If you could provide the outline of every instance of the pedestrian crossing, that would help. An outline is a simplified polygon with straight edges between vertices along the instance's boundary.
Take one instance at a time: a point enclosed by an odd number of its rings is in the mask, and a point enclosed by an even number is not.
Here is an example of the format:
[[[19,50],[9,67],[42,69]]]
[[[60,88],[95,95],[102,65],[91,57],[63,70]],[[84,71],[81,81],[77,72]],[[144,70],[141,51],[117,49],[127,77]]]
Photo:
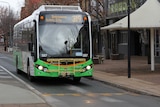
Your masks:
[[[13,78],[13,77],[0,67],[0,79],[9,79]]]

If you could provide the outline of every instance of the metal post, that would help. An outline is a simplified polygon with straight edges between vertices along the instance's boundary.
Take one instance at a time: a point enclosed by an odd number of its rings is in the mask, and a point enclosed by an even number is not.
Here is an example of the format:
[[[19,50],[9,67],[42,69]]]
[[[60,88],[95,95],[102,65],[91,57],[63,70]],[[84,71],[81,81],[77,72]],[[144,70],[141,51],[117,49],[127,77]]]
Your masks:
[[[96,41],[96,53],[94,54],[98,54],[99,50],[98,52],[98,42],[99,30],[99,16],[98,13],[99,7],[98,3],[99,5],[98,0],[96,0],[96,9],[97,21],[96,30],[97,28]]]
[[[89,0],[88,7],[88,11],[90,15],[91,13],[91,0]]]
[[[131,46],[130,39],[131,41],[130,36],[130,0],[128,0],[128,78],[131,78],[131,63],[130,58],[131,60],[130,56],[131,58],[130,48]]]
[[[151,53],[151,71],[154,71],[155,69],[155,65],[154,52],[154,30],[155,29],[151,28],[150,36],[151,38],[150,43],[151,41],[150,46],[151,44],[151,51],[150,49]]]

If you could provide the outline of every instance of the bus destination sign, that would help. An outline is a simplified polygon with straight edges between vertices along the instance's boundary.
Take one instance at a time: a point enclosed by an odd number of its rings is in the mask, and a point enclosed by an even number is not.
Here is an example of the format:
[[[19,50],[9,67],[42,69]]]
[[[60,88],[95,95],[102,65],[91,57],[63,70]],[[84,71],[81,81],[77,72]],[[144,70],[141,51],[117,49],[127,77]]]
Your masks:
[[[75,15],[69,14],[46,14],[45,18],[45,22],[61,23],[82,23],[83,21],[82,15],[78,14],[73,14]]]

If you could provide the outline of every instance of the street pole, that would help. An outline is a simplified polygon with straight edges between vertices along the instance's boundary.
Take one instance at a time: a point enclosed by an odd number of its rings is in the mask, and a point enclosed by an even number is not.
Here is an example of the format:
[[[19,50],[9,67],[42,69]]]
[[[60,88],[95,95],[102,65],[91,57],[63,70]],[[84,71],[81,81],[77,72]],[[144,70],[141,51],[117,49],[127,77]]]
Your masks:
[[[128,78],[131,78],[131,59],[130,61],[131,57],[130,48],[131,48],[131,44],[130,41],[131,43],[130,34],[130,0],[128,0]]]

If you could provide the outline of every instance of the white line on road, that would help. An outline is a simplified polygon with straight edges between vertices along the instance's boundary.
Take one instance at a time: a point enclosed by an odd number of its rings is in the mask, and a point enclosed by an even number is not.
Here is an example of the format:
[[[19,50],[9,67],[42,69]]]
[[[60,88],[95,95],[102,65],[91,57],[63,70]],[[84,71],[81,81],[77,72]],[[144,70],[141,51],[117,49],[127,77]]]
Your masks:
[[[5,79],[14,78],[12,76],[0,76],[0,79]]]
[[[85,94],[86,92],[87,94],[87,91],[83,89],[76,86],[69,86],[68,89],[74,91]]]
[[[4,59],[8,57],[0,57],[0,59]]]
[[[4,72],[0,71],[0,75],[4,75],[9,74],[7,72],[3,71]]]
[[[107,97],[102,97],[101,99],[104,101],[112,103],[120,103],[125,101],[120,100]]]
[[[5,79],[14,78],[12,76],[8,75],[9,74],[2,69],[0,69],[0,79]]]

